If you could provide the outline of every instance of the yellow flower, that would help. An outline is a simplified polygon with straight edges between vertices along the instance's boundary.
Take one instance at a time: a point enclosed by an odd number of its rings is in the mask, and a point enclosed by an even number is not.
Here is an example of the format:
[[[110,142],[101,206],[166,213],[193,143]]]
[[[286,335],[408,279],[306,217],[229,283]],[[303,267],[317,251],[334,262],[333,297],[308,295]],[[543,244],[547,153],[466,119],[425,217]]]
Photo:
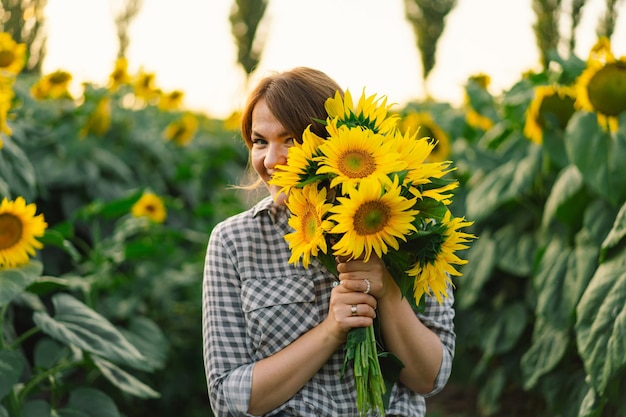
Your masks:
[[[178,119],[170,123],[164,130],[163,135],[166,140],[175,142],[178,146],[185,146],[190,143],[197,131],[199,123],[197,118],[192,113],[185,113]]]
[[[141,70],[134,83],[133,82],[135,96],[139,98],[144,100],[146,103],[150,103],[156,99],[157,99],[160,93],[155,84],[155,74],[146,72]]]
[[[474,235],[459,231],[460,228],[470,226],[474,222],[469,222],[462,218],[452,218],[451,212],[447,211],[442,222],[445,230],[442,237],[443,239],[439,248],[435,248],[434,255],[420,257],[413,267],[407,271],[407,275],[415,277],[414,282],[414,295],[417,303],[424,294],[435,296],[440,304],[443,302],[443,297],[448,297],[447,290],[448,285],[453,285],[450,276],[461,276],[462,274],[455,269],[454,265],[462,265],[467,263],[467,260],[460,259],[454,252],[469,248],[464,244],[477,237]]]
[[[330,98],[326,101],[325,106],[330,119],[335,119],[337,126],[346,125],[349,127],[354,127],[359,126],[363,128],[369,129],[376,133],[385,134],[393,131],[396,127],[399,117],[396,115],[387,115],[391,106],[387,106],[387,97],[376,98],[376,95],[366,96],[364,89],[355,109],[350,91],[346,90],[343,99],[338,91],[334,98]]]
[[[43,236],[47,225],[42,214],[36,215],[36,204],[26,204],[23,197],[17,197],[15,201],[10,201],[5,197],[0,205],[0,268],[10,268],[22,265],[29,262],[29,256],[35,255],[35,249],[40,249],[44,246],[36,239]]]
[[[490,129],[493,125],[493,121],[489,118],[479,113],[475,109],[469,108],[466,113],[466,120],[469,125],[486,131]]]
[[[13,86],[15,79],[13,76],[7,77],[3,75],[0,75],[0,132],[8,135],[12,135],[12,130],[7,123],[7,116],[10,109],[11,109],[14,96]],[[2,149],[3,145],[1,137],[0,138],[0,149]]]
[[[37,81],[31,88],[31,93],[33,97],[40,100],[49,99],[72,99],[71,95],[69,91],[69,86],[72,79],[72,74],[62,70],[58,70],[54,72],[44,76]]]
[[[287,202],[287,206],[292,214],[289,219],[289,224],[295,231],[285,235],[285,239],[289,244],[291,251],[291,256],[288,263],[296,263],[302,258],[303,265],[306,269],[310,262],[310,256],[318,256],[320,249],[323,253],[327,253],[327,244],[325,238],[325,233],[331,229],[332,225],[330,221],[324,219],[328,211],[332,204],[326,202],[326,190],[324,187],[318,192],[316,183],[302,188],[294,188],[289,195]]]
[[[7,73],[10,75],[16,75],[20,73],[26,62],[26,43],[17,44],[13,39],[9,33],[3,32],[0,35],[0,70],[2,74]]]
[[[444,161],[450,156],[450,142],[448,136],[438,124],[434,122],[429,113],[425,112],[410,112],[402,119],[401,128],[404,131],[419,131],[419,136],[428,138],[436,144],[435,148],[430,154],[428,160],[434,162]]]
[[[242,113],[241,111],[233,111],[223,122],[225,130],[234,131],[241,129]]]
[[[543,129],[550,123],[555,124],[559,129],[564,130],[575,111],[575,92],[573,88],[565,86],[555,85],[544,85],[535,87],[534,92],[534,96],[530,104],[526,113],[526,120],[524,128],[524,135],[537,144],[541,144],[543,140]]]
[[[610,41],[606,38],[600,38],[591,51],[587,62],[587,66],[576,81],[576,105],[583,110],[597,113],[598,122],[603,128],[613,132],[618,130],[618,115],[626,110],[626,56],[623,56],[617,61],[611,51]]]
[[[423,138],[417,139],[417,131],[412,133],[408,130],[404,135],[398,132],[394,135],[395,146],[400,156],[401,160],[405,161],[408,171],[404,182],[411,185],[411,191],[413,195],[419,198],[428,197],[449,204],[452,196],[449,192],[458,187],[458,182],[453,182],[437,187],[431,185],[433,178],[441,178],[452,170],[450,167],[451,162],[447,161],[441,162],[425,162],[436,145],[428,138]]]
[[[135,217],[146,217],[156,223],[164,223],[167,213],[163,201],[156,195],[150,192],[146,192],[141,197],[131,208],[131,214]]]
[[[319,165],[315,159],[319,154],[319,147],[325,140],[311,131],[310,126],[305,129],[302,138],[302,142],[296,142],[288,150],[287,164],[278,166],[277,169],[269,183],[281,187],[280,193],[289,194],[291,188],[300,185],[306,180],[314,177]]]
[[[384,182],[389,180],[389,174],[403,170],[407,167],[395,150],[393,141],[385,141],[385,137],[370,130],[364,130],[359,127],[350,128],[346,126],[337,127],[332,123],[327,128],[331,135],[318,147],[321,154],[316,160],[321,164],[316,173],[321,174],[331,174],[331,187],[341,184],[344,193],[357,186],[360,181],[369,177],[375,177]]]
[[[81,137],[85,137],[89,134],[93,134],[98,136],[102,136],[109,130],[111,122],[111,105],[109,97],[103,97],[98,102],[94,110],[90,115],[85,125],[81,130]]]
[[[363,255],[366,262],[374,252],[380,257],[388,252],[389,247],[399,250],[399,240],[406,240],[405,236],[416,229],[412,223],[418,213],[413,207],[415,199],[407,199],[400,195],[401,189],[396,178],[389,188],[383,189],[382,184],[374,178],[364,179],[360,184],[358,190],[353,188],[348,197],[337,197],[338,204],[329,209],[332,214],[328,219],[335,223],[330,234],[344,234],[332,247],[336,255],[347,256],[352,259],[359,258]]]
[[[176,90],[169,93],[161,93],[158,106],[160,110],[167,111],[179,110],[182,105],[184,96],[184,91]]]
[[[109,77],[109,88],[114,91],[122,85],[128,84],[132,81],[128,73],[128,63],[127,59],[123,58],[118,58],[115,63],[114,69]]]

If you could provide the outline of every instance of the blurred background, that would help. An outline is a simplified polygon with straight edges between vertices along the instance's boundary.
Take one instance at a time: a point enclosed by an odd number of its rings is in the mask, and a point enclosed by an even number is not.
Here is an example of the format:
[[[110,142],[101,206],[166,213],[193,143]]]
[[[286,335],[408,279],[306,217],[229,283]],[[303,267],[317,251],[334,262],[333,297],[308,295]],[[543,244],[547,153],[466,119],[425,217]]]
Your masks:
[[[438,143],[429,161],[451,160],[455,170],[448,174],[459,182],[450,211],[473,222],[469,231],[480,238],[459,256],[469,261],[455,278],[457,347],[451,380],[442,393],[428,399],[428,416],[625,417],[626,371],[626,20],[624,0],[413,0],[395,1],[179,0],[1,0],[0,17],[0,295],[0,417],[89,416],[211,416],[202,361],[201,320],[201,282],[206,243],[214,224],[252,205],[259,196],[231,188],[246,179],[247,151],[239,135],[240,107],[253,81],[269,72],[305,65],[323,70],[356,95],[362,91],[388,97],[400,119],[399,129],[418,131]]]

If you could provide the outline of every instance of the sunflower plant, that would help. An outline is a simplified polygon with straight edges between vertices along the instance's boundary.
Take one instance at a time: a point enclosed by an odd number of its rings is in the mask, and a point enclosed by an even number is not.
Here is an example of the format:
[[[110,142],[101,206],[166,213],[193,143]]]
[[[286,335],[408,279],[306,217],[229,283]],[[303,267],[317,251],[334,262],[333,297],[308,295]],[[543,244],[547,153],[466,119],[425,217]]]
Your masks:
[[[365,89],[355,106],[351,93],[347,90],[343,96],[338,92],[326,101],[327,119],[318,121],[326,126],[327,136],[320,137],[307,128],[299,142],[289,149],[288,160],[270,181],[288,195],[287,206],[290,212],[289,224],[294,231],[284,236],[291,250],[290,263],[309,266],[312,257],[317,258],[336,275],[335,256],[368,261],[374,254],[382,259],[406,297],[417,311],[421,310],[425,296],[432,296],[442,303],[452,285],[451,276],[462,275],[454,266],[467,263],[454,253],[465,248],[475,236],[459,230],[473,223],[453,216],[449,209],[454,189],[459,185],[456,180],[444,178],[452,169],[450,161],[427,162],[437,142],[430,137],[419,137],[419,131],[404,131],[398,127],[399,116],[391,113],[385,96],[365,95]],[[379,360],[384,356],[393,358],[376,339],[375,326],[350,331],[345,349],[344,370],[352,362],[356,389],[356,404],[361,416],[373,410],[384,416],[388,388],[395,378],[382,372]]]

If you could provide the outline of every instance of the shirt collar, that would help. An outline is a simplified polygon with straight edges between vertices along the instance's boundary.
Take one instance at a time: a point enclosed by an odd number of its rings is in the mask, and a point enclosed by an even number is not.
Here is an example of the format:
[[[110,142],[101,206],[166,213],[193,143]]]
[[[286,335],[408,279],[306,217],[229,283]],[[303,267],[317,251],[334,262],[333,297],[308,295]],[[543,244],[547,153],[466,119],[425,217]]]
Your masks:
[[[275,205],[272,196],[267,196],[254,206],[252,215],[254,219],[255,218],[262,213],[267,213],[274,224],[278,222],[277,221],[288,213],[287,209],[285,205],[279,206]]]

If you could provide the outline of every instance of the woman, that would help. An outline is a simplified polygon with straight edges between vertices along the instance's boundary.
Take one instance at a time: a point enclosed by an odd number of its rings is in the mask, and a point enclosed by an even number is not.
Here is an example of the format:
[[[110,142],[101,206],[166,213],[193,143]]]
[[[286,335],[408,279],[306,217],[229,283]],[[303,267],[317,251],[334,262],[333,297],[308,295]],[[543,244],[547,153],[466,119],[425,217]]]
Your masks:
[[[243,114],[242,134],[250,153],[250,163],[271,194],[252,208],[217,225],[211,233],[206,258],[203,289],[203,322],[204,356],[210,402],[216,416],[358,416],[355,404],[356,393],[350,369],[341,377],[344,356],[343,349],[347,334],[352,328],[370,326],[378,316],[386,349],[396,355],[405,364],[395,385],[386,412],[388,416],[425,416],[424,397],[440,391],[449,377],[454,348],[452,295],[440,306],[435,299],[427,298],[425,314],[416,315],[380,259],[374,255],[367,261],[338,259],[339,281],[314,258],[309,268],[289,264],[290,250],[283,236],[291,231],[284,202],[287,196],[279,194],[278,187],[268,184],[278,165],[285,163],[290,146],[299,139],[307,126],[320,136],[325,136],[325,127],[314,120],[326,120],[325,101],[342,89],[324,73],[310,68],[301,67],[264,78],[250,95]]]

